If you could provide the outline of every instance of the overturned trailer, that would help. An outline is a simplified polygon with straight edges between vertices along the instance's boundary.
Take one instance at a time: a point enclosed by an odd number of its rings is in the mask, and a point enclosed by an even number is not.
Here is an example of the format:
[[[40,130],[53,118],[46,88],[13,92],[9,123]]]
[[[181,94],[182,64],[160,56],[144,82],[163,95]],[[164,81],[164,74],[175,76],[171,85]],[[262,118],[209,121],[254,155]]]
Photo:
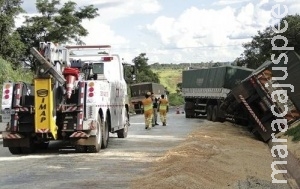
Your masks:
[[[297,86],[300,86],[300,56],[294,51],[289,51],[284,53],[278,64],[268,61],[263,64],[257,69],[252,74],[231,90],[231,91],[220,106],[220,109],[228,114],[237,115],[243,115],[248,122],[248,126],[252,133],[254,134],[262,140],[266,142],[272,138],[272,134],[276,134],[288,128],[292,123],[300,118],[300,88]],[[241,106],[243,111],[236,111],[241,109]]]
[[[220,106],[231,90],[234,87],[238,84],[244,79],[251,74],[253,70],[245,68],[234,66],[223,66],[219,67],[214,67],[210,68],[198,69],[184,70],[182,73],[182,94],[185,101],[185,105],[184,109],[186,118],[196,117],[200,115],[207,115],[207,119],[213,121],[221,121],[225,120],[226,116],[226,112],[220,110]]]

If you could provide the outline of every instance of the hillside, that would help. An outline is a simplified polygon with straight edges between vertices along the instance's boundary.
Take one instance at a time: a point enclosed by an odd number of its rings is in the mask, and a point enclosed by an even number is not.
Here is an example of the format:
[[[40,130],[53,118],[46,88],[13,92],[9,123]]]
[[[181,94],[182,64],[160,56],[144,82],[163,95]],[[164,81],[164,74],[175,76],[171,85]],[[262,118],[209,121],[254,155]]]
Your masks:
[[[212,67],[230,65],[232,64],[229,62],[205,62],[207,63],[201,62],[203,63],[195,63],[189,64],[191,63],[171,64],[160,64],[156,63],[151,65],[151,69],[153,72],[158,74],[160,81],[160,83],[164,85],[168,89],[170,93],[176,93],[177,84],[182,82],[182,71],[191,67],[194,68]]]
[[[182,70],[183,69],[162,68],[164,69],[152,69],[153,72],[158,74],[160,81],[160,83],[166,87],[170,93],[176,93],[177,84],[181,82],[182,80],[182,75],[181,77],[182,71]]]

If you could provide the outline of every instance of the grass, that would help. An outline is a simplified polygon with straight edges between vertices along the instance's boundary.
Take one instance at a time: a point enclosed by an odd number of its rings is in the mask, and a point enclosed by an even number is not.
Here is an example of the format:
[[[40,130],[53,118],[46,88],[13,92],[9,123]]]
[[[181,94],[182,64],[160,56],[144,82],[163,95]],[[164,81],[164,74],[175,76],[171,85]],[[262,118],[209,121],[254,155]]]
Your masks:
[[[182,69],[163,68],[161,69],[154,69],[152,70],[153,72],[158,74],[160,82],[160,84],[164,85],[170,93],[168,97],[169,101],[169,104],[172,106],[176,106],[184,104],[184,100],[182,96],[179,94],[177,94],[177,90],[176,92],[178,82],[179,83],[181,83],[182,79]]]
[[[176,93],[177,85],[179,83],[181,83],[182,79],[182,70],[180,69],[162,68],[164,69],[154,69],[152,70],[153,72],[158,74],[160,81],[161,84],[165,86],[170,93]]]
[[[292,141],[296,142],[299,141],[300,141],[300,124],[298,124],[298,125],[292,128],[288,129],[285,133],[285,135],[291,136],[292,137]]]

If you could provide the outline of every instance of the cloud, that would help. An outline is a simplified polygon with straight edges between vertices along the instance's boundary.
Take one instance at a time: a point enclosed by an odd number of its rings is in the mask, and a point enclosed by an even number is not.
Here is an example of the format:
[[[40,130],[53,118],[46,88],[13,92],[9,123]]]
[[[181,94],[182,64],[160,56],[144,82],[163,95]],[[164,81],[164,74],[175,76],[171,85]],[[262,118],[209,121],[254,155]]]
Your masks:
[[[109,25],[100,23],[102,21],[98,19],[95,19],[91,20],[84,20],[82,24],[89,33],[88,36],[82,38],[82,39],[86,44],[103,45],[101,44],[105,45],[107,44],[112,45],[118,47],[127,43],[129,43],[129,41],[111,29]]]
[[[165,63],[193,62],[210,61],[232,61],[244,51],[242,44],[251,41],[251,37],[257,34],[257,31],[262,30],[271,25],[272,18],[271,13],[272,6],[276,4],[275,0],[271,1],[267,0],[222,0],[216,1],[207,6],[196,4],[192,2],[183,6],[179,3],[186,3],[180,0],[174,0],[174,4],[179,5],[175,8],[170,6],[169,2],[154,0],[145,0],[138,2],[135,0],[92,0],[88,1],[80,0],[76,0],[77,5],[80,7],[92,4],[99,9],[100,16],[92,20],[84,20],[83,25],[89,32],[88,36],[83,38],[84,42],[88,44],[109,44],[124,57],[127,61],[131,61],[134,57],[143,52],[147,54],[150,63],[158,62]],[[282,1],[280,4],[289,6],[289,14],[300,13],[300,2],[297,0]],[[36,0],[26,0],[24,2],[26,9],[34,13],[33,6]],[[22,22],[22,18],[16,20],[18,26]],[[61,4],[68,0],[60,0]]]
[[[167,48],[168,46],[175,47],[169,54],[180,53],[182,57],[194,57],[192,59],[199,62],[199,59],[205,61],[215,60],[216,61],[226,61],[231,60],[240,55],[243,49],[242,44],[251,40],[252,36],[256,35],[258,30],[263,30],[267,25],[268,27],[271,18],[270,11],[267,11],[261,8],[261,4],[248,3],[238,9],[230,6],[226,6],[220,9],[200,9],[196,7],[191,7],[182,12],[177,18],[162,16],[157,18],[150,24],[146,25],[147,30],[156,34],[160,38],[163,45]],[[179,60],[177,55],[177,58],[173,57],[173,60]],[[225,0],[221,2],[225,5]],[[238,1],[233,2],[238,3]]]

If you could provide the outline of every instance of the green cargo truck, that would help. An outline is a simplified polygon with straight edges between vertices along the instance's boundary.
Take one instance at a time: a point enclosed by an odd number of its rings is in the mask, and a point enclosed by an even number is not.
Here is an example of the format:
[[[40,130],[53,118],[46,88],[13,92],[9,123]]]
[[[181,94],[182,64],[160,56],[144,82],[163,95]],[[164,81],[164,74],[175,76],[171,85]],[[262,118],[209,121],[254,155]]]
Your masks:
[[[185,100],[185,105],[184,109],[186,118],[195,117],[199,115],[207,115],[207,120],[218,121],[223,121],[226,117],[226,112],[220,110],[220,106],[223,102],[232,88],[239,84],[240,82],[251,74],[253,70],[245,68],[233,66],[223,66],[221,67],[215,67],[202,69],[198,69],[184,70],[182,73],[182,94]]]
[[[145,94],[148,92],[153,92],[156,98],[160,98],[161,94],[163,94],[167,97],[166,93],[165,88],[163,85],[156,83],[148,82],[144,82],[142,83],[133,84],[130,86],[131,100],[130,98],[131,105],[136,113],[139,114],[143,113],[143,110],[142,101],[145,97]]]

